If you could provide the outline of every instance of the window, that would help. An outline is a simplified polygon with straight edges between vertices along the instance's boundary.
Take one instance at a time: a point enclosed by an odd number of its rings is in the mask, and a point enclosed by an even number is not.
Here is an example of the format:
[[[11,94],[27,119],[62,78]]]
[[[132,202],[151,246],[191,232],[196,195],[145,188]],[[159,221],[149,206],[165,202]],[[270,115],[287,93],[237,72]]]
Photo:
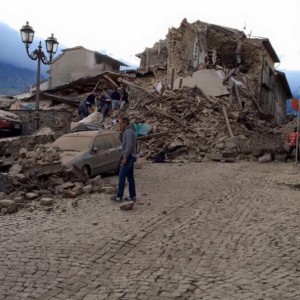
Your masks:
[[[95,138],[93,147],[97,147],[100,150],[105,150],[112,149],[114,144],[114,141],[112,136],[108,135],[104,136],[100,136]]]

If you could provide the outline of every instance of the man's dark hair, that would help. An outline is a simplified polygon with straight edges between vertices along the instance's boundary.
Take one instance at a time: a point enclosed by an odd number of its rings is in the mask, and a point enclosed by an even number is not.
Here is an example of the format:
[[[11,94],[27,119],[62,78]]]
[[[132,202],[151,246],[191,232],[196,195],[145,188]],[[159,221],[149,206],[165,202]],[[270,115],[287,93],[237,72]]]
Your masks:
[[[128,126],[130,123],[129,118],[125,116],[124,116],[120,118],[122,121],[124,123]]]

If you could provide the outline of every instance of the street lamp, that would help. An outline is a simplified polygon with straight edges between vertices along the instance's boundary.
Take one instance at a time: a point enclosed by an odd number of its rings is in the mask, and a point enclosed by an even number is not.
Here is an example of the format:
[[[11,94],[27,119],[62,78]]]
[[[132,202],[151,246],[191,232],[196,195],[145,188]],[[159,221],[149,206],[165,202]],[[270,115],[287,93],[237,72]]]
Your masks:
[[[52,56],[56,53],[58,45],[59,44],[56,39],[53,35],[45,40],[46,45],[46,49],[49,55],[49,60],[47,58],[42,50],[41,42],[40,40],[38,48],[31,53],[29,53],[29,46],[33,41],[34,35],[34,31],[27,21],[26,24],[20,30],[22,41],[25,45],[27,54],[30,59],[38,61],[37,70],[36,93],[36,102],[34,116],[35,121],[36,129],[39,129],[39,122],[40,118],[39,113],[39,105],[40,83],[40,71],[41,63],[49,66],[52,62]]]

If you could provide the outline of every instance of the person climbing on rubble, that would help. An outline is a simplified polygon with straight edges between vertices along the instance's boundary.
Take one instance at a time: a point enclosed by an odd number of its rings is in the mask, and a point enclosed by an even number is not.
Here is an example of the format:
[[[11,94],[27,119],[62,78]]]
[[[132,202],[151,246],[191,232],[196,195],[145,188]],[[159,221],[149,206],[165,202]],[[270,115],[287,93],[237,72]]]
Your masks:
[[[110,108],[111,100],[107,93],[104,91],[100,91],[100,93],[98,99],[97,98],[98,102],[97,108],[98,106],[98,113],[99,111],[102,115],[104,119],[108,114]]]
[[[111,111],[115,111],[114,110],[119,108],[120,106],[120,101],[121,97],[120,93],[119,93],[117,88],[115,88],[113,92],[111,94]]]
[[[121,100],[120,106],[120,110],[124,110],[128,107],[129,103],[129,96],[125,89],[123,88]]]
[[[88,95],[86,99],[86,101],[90,103],[92,106],[95,105],[95,101],[96,97],[94,93],[92,93]]]
[[[286,153],[285,162],[289,161],[288,160],[288,159],[292,159],[292,154],[295,149],[296,149],[297,145],[297,140],[298,138],[298,143],[297,156],[299,160],[299,137],[300,137],[298,132],[297,131],[297,127],[294,127],[293,133],[292,131],[288,136],[287,139],[289,146],[288,152]]]
[[[81,120],[86,117],[90,114],[90,110],[92,106],[92,105],[87,99],[87,98],[83,100],[80,104],[78,110],[78,116],[79,120]]]

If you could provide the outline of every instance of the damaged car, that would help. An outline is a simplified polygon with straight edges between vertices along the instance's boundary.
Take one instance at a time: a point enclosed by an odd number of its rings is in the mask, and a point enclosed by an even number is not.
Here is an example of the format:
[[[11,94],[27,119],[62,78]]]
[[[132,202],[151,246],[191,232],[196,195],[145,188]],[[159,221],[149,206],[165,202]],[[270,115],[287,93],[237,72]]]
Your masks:
[[[83,131],[66,134],[60,137],[51,144],[59,150],[62,164],[66,167],[76,166],[78,168],[90,177],[92,177],[101,174],[112,172],[119,172],[122,154],[121,151],[121,143],[119,137],[119,133],[111,130],[104,130],[100,131]]]
[[[2,110],[0,110],[0,137],[14,136],[19,135],[22,133],[22,123],[18,115],[14,114],[14,113]]]

